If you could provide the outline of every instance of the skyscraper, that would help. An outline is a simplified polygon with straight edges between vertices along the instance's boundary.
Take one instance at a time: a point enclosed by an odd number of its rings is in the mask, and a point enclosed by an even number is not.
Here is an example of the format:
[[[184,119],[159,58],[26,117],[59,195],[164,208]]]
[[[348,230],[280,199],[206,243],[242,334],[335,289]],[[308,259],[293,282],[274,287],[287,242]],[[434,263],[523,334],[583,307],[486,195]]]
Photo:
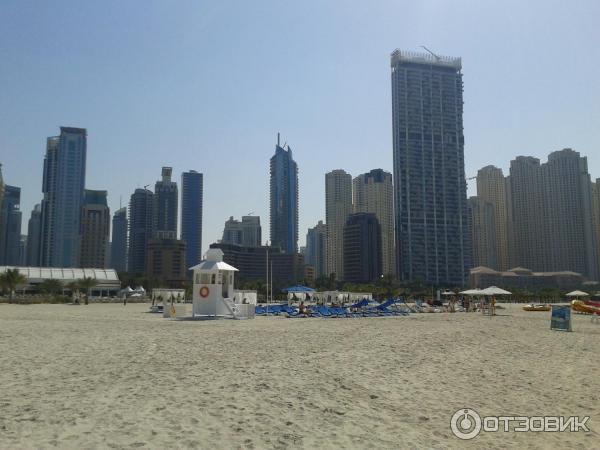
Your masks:
[[[337,280],[342,280],[344,276],[344,227],[348,218],[352,212],[352,176],[341,169],[337,169],[325,174],[326,205],[325,206],[327,233],[327,258],[326,269],[327,275],[335,274]]]
[[[28,242],[27,235],[20,235],[19,244],[18,265],[22,267],[27,265],[26,264],[27,252],[27,248]]]
[[[261,245],[261,232],[260,217],[256,216],[243,216],[241,222],[234,219],[232,215],[225,223],[222,240],[223,243],[233,244],[251,247]]]
[[[360,175],[353,180],[353,201],[354,213],[375,213],[381,228],[382,250],[382,269],[384,274],[390,274],[395,277],[396,275],[395,262],[396,257],[395,248],[393,202],[393,191],[392,174],[379,169],[374,169],[367,173]]]
[[[81,128],[61,127],[59,136],[48,138],[45,158],[42,190],[44,195],[42,203],[41,262],[41,266],[64,267],[78,267],[80,252],[80,224],[81,208],[84,194],[87,145],[87,131]]]
[[[155,184],[154,203],[154,214],[152,238],[147,242],[146,273],[155,278],[163,280],[169,288],[181,288],[186,278],[186,245],[184,241],[177,239],[178,209],[178,190],[177,183],[171,180],[172,167],[162,167],[162,179]]]
[[[471,231],[473,262],[474,267],[482,266],[494,269],[497,269],[498,263],[498,252],[496,232],[497,232],[495,212],[495,206],[491,203],[478,197],[470,197],[468,201],[471,215]]]
[[[509,214],[507,188],[507,181],[503,174],[502,169],[492,166],[486,166],[478,171],[477,178],[477,196],[480,200],[490,203],[494,209],[495,247],[494,253],[497,260],[497,267],[487,266],[500,271],[505,271],[510,268],[509,239]],[[473,249],[473,257],[475,261],[475,249]],[[480,265],[474,262],[475,266]]]
[[[2,235],[0,235],[0,265],[7,265],[16,266],[20,265],[20,243],[22,214],[20,210],[20,200],[21,188],[9,185],[5,185],[2,206],[0,209],[0,230],[2,230]]]
[[[596,183],[592,183],[592,194],[593,198],[592,202],[593,209],[594,227],[596,238],[596,252],[598,261],[600,262],[600,179],[596,179]],[[600,266],[599,271],[596,280],[600,280]]]
[[[565,149],[551,153],[548,157],[548,162],[542,165],[542,175],[544,183],[544,191],[547,198],[546,209],[547,214],[544,221],[546,242],[545,248],[547,252],[545,258],[547,265],[546,271],[557,271],[566,270],[581,273],[589,279],[596,280],[598,273],[598,265],[596,249],[596,238],[593,228],[593,218],[591,180],[588,170],[587,159],[571,149]]]
[[[279,132],[275,154],[270,160],[270,230],[271,246],[279,247],[286,253],[297,253],[298,231],[298,170],[297,165],[292,156],[292,150],[288,145],[280,146]]]
[[[598,261],[596,237],[594,230],[592,191],[592,185],[587,166],[587,159],[571,149],[564,149],[550,154],[546,163],[540,164],[540,159],[521,156],[512,161],[510,174],[513,237],[515,242],[515,264],[537,272],[546,272],[569,271],[580,273],[594,281],[598,275]]]
[[[158,237],[162,237],[170,239],[177,239],[178,207],[178,191],[177,184],[171,180],[172,171],[172,167],[162,167],[162,179],[155,184],[154,201],[154,231],[153,236]]]
[[[317,277],[327,276],[326,264],[327,260],[327,226],[320,220],[317,225],[310,229],[309,227],[306,238],[306,247],[304,260],[305,264],[310,265],[314,267],[315,275]]]
[[[150,190],[137,188],[131,198],[129,208],[129,231],[128,254],[128,272],[133,273],[141,274],[145,272],[146,264],[147,245],[152,235],[153,225],[154,195]]]
[[[81,212],[81,247],[80,266],[86,268],[105,268],[107,263],[107,253],[109,241],[110,227],[110,211],[107,204],[107,191],[103,190],[86,190],[84,192],[84,200]]]
[[[203,174],[192,170],[192,171],[182,173],[182,192],[181,223],[181,238],[186,244],[186,269],[196,265],[202,260],[202,229],[203,207]]]
[[[464,165],[463,109],[463,88],[461,68],[461,59],[395,50],[391,56],[393,132],[394,204],[396,239],[397,267],[401,280],[420,280],[436,285],[460,286],[466,283],[471,263],[470,240],[468,230],[468,214]]]
[[[514,242],[511,258],[511,265],[523,267],[538,272],[545,271],[544,256],[544,248],[545,242],[543,234],[545,211],[541,174],[540,160],[533,157],[520,156],[510,162],[510,202],[512,210],[512,238]]]
[[[27,248],[26,265],[36,267],[40,266],[41,222],[41,204],[36,204],[33,209],[28,223],[28,235]]]
[[[381,228],[375,214],[371,213],[356,213],[349,216],[343,231],[344,279],[345,282],[359,283],[370,283],[378,280],[382,275]]]
[[[5,186],[2,173],[2,165],[0,162],[0,212],[2,211],[3,207],[3,202]],[[2,235],[3,236],[5,232],[4,233],[2,221],[0,218],[0,240]]]
[[[114,213],[112,221],[112,232],[111,255],[111,262],[110,266],[118,272],[127,272],[127,234],[128,226],[127,211],[124,207],[119,209]]]

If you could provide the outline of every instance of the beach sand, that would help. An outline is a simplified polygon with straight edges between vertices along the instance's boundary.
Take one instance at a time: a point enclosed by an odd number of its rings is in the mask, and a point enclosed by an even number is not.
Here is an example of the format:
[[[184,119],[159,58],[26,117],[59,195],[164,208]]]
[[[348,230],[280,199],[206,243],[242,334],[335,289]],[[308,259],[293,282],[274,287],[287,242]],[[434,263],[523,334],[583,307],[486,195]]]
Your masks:
[[[88,306],[44,305],[21,306],[1,304],[0,309],[0,449],[35,448],[323,448],[600,448],[600,324],[592,324],[589,316],[575,315],[572,333],[549,330],[550,313],[527,313],[512,304],[492,318],[475,313],[414,314],[408,317],[349,319],[304,319],[262,318],[246,321],[172,321],[147,312],[148,305],[93,304]],[[470,407],[482,415],[564,415],[589,416],[590,433],[483,433],[468,442],[457,439],[450,430],[450,418],[459,408]]]

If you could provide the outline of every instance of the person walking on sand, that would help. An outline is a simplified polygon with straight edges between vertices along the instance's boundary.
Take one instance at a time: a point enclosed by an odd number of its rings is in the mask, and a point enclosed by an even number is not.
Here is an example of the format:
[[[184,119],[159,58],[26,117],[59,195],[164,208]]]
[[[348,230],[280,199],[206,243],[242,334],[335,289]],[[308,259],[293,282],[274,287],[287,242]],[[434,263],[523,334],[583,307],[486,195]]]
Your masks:
[[[127,302],[127,298],[128,297],[124,296],[123,301],[123,306],[126,306]]]

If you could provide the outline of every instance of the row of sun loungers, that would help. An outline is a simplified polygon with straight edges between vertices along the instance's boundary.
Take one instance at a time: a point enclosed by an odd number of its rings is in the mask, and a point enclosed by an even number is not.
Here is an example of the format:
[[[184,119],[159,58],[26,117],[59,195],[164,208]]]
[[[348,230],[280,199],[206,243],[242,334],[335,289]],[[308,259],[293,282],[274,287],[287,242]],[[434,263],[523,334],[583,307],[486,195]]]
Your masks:
[[[404,307],[391,309],[397,303],[393,300],[389,300],[375,307],[369,307],[369,301],[363,300],[355,304],[347,307],[317,305],[307,306],[307,313],[300,314],[299,310],[286,304],[277,304],[265,306],[256,306],[255,310],[255,314],[259,316],[276,315],[282,315],[290,318],[311,317],[334,318],[380,317],[385,316],[405,316],[410,313]]]

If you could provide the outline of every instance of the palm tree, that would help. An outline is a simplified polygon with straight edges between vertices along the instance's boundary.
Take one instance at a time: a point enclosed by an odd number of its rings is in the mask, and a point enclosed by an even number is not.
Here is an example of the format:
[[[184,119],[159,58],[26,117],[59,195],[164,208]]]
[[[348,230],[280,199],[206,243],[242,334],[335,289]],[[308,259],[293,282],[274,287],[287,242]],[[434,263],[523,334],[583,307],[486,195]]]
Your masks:
[[[51,295],[54,295],[61,291],[63,287],[62,283],[57,279],[46,279],[41,283],[39,284],[38,288],[40,292]]]
[[[88,277],[84,277],[84,278],[77,280],[78,285],[81,289],[85,291],[85,305],[88,305],[88,299],[90,290],[98,284],[97,280],[94,278]]]
[[[14,292],[19,285],[23,285],[27,282],[27,278],[18,271],[18,269],[7,269],[5,273],[0,274],[0,285],[3,289],[7,289],[9,292],[9,297],[12,301],[14,294]]]

